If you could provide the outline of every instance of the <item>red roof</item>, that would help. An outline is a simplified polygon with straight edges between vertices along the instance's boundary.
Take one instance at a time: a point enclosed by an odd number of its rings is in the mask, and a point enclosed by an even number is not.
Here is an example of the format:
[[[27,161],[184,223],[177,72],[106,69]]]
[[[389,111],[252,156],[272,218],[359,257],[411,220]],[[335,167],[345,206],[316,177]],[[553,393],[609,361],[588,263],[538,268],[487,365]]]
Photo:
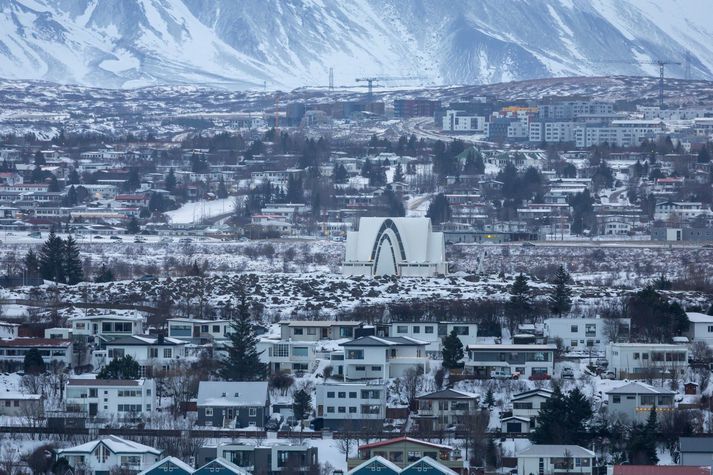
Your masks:
[[[16,338],[18,339],[6,340],[0,340],[0,347],[67,347],[72,341],[65,339],[32,338]]]
[[[615,465],[613,468],[613,475],[711,475],[711,466],[692,466],[670,465]]]
[[[115,200],[119,201],[122,200],[145,200],[147,195],[143,194],[118,194],[120,195],[116,195]]]
[[[404,436],[396,438],[387,440],[363,445],[358,448],[359,450],[368,449],[386,446],[401,442],[408,442],[427,446],[442,449],[454,450],[449,446],[445,445],[437,444],[425,441]]]

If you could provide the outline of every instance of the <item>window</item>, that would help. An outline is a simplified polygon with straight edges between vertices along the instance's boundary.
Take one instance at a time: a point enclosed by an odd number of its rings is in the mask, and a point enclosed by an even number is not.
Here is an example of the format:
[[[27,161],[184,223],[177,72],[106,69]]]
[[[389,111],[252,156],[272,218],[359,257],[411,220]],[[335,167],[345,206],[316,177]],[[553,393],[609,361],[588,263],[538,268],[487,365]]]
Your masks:
[[[212,328],[212,333],[219,334],[220,332],[220,325],[213,325]]]
[[[307,357],[308,355],[308,347],[294,347],[293,350],[293,356],[298,357]]]
[[[713,325],[709,325],[707,328],[708,333],[713,333]]]
[[[327,398],[334,398],[335,394],[335,392],[331,391],[329,392],[327,392]]]
[[[571,325],[571,333],[578,333],[578,325]]]
[[[308,328],[307,330],[307,334],[310,335],[316,335],[316,328]]]
[[[347,407],[342,406],[338,407],[338,413],[346,413],[346,408]]]
[[[125,350],[122,348],[111,348],[109,349],[108,350],[108,357],[113,359],[114,358],[123,358],[125,354]]]
[[[170,348],[165,348],[163,352],[163,357],[166,358],[171,358],[172,356],[172,349]]]
[[[338,398],[346,398],[346,392],[338,392]]]
[[[424,333],[428,334],[432,334],[434,333],[434,329],[433,326],[425,326],[424,329]]]
[[[354,399],[357,398],[357,393],[356,391],[354,392],[349,392],[349,397],[350,399]]]
[[[621,397],[618,395],[613,395],[612,398],[612,402],[616,404],[619,404],[621,401]]]
[[[371,371],[381,371],[381,366],[371,366]]]
[[[158,348],[149,348],[149,358],[158,358]]]
[[[335,411],[334,407],[330,406],[329,407],[328,405],[326,413],[327,412],[328,413],[334,413]]]
[[[420,326],[414,326],[413,329],[413,333],[415,334],[419,334],[420,332]]]
[[[302,335],[304,334],[304,330],[301,328],[294,328],[294,335]]]
[[[364,359],[364,350],[347,350],[347,353],[346,358],[349,359]]]
[[[212,417],[213,415],[213,408],[209,407],[205,409],[205,416],[208,417]]]
[[[249,417],[256,417],[257,415],[257,408],[253,407],[250,407],[249,410]]]
[[[364,366],[356,366],[355,369],[357,371],[365,371],[366,369],[366,367]]]
[[[639,360],[640,358],[640,353],[636,352],[634,353],[633,354],[633,359],[635,360]]]
[[[513,409],[519,409],[524,410],[533,409],[533,405],[532,402],[517,402],[513,403]]]
[[[276,344],[273,348],[273,356],[277,357],[281,357],[285,358],[289,356],[289,345],[285,344]]]
[[[351,414],[355,414],[357,412],[357,408],[352,406],[353,407],[349,407],[349,413]]]
[[[398,327],[397,325],[397,333],[408,333],[408,327],[403,325],[399,325]]]
[[[120,461],[121,459],[121,465],[123,466],[136,467],[140,465],[141,463],[141,457],[139,456],[135,456],[131,455],[133,456],[121,456]]]
[[[109,452],[106,446],[102,443],[100,443],[97,448],[95,452],[95,455],[99,463],[106,463],[108,459],[109,455]]]

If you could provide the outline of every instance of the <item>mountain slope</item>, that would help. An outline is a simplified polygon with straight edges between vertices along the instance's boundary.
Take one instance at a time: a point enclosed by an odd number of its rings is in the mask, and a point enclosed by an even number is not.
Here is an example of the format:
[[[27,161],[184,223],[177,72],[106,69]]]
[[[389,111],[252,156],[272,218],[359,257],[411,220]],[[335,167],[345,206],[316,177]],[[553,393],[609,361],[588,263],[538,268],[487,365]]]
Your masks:
[[[8,78],[38,79],[105,87],[132,87],[156,84],[195,83],[243,89],[296,87],[303,85],[326,85],[330,66],[334,68],[335,84],[353,85],[357,76],[419,76],[417,82],[403,80],[398,84],[472,84],[557,76],[612,74],[656,74],[656,65],[636,64],[663,58],[683,62],[686,49],[689,53],[692,78],[713,79],[713,28],[706,22],[713,12],[710,0],[509,0],[292,0],[0,0],[0,74]],[[668,66],[668,76],[682,78],[685,66]]]

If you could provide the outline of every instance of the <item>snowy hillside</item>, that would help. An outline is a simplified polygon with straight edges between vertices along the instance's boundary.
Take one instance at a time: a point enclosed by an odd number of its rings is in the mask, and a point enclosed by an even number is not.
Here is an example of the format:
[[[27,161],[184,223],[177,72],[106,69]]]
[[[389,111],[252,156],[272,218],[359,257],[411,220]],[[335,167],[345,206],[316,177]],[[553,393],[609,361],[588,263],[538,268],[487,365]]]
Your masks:
[[[660,59],[684,62],[685,50],[690,51],[691,77],[713,79],[713,29],[707,21],[713,14],[713,4],[708,0],[459,0],[357,0],[349,2],[334,0],[303,0],[299,2],[263,0],[0,0],[0,72],[6,78],[38,79],[105,87],[131,87],[169,83],[197,83],[242,89],[281,88],[327,84],[329,67],[333,67],[336,85],[354,85],[354,78],[366,75],[419,76],[418,80],[402,80],[400,85],[487,83],[553,76],[656,73],[656,66],[606,62],[610,60],[645,62]],[[683,77],[684,65],[669,67],[671,77]]]

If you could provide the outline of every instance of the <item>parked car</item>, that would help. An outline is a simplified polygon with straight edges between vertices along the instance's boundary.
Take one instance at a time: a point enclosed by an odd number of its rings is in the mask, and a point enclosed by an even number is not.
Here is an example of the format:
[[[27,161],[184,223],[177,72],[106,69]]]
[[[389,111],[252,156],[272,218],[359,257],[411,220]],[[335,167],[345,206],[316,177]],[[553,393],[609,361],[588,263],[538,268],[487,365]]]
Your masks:
[[[123,241],[124,240],[120,237],[115,235],[110,236],[110,239],[113,240]]]
[[[30,232],[28,235],[29,237],[34,238],[41,238],[42,236],[41,232],[37,231],[33,232]]]
[[[562,369],[561,376],[563,379],[573,379],[574,377],[574,372],[573,368],[569,367],[566,367]]]
[[[552,376],[546,373],[541,373],[537,374],[533,374],[528,378],[532,381],[539,381],[550,380]]]
[[[280,425],[280,421],[276,419],[272,418],[266,422],[264,426],[265,430],[272,431],[276,431],[279,429]]]
[[[508,370],[504,370],[500,369],[502,370],[495,370],[491,371],[490,376],[494,379],[518,379],[519,375],[519,373],[512,373]]]
[[[607,368],[608,366],[608,361],[606,358],[600,357],[595,360],[595,362],[596,366],[604,368]]]

